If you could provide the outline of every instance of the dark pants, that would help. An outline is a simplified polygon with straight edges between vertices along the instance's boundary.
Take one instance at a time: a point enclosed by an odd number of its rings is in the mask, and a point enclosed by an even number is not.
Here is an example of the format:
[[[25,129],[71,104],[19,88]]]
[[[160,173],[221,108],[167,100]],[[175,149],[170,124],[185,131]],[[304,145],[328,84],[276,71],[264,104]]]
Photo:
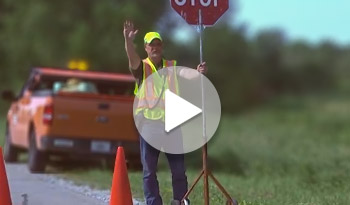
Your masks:
[[[162,200],[159,191],[159,186],[156,174],[159,155],[161,152],[150,145],[140,136],[140,140],[141,160],[143,167],[143,179],[144,193],[147,205],[163,205]],[[187,179],[185,172],[184,159],[184,154],[171,154],[165,153],[171,170],[172,176],[173,198],[176,200],[181,200],[187,191],[188,186]]]

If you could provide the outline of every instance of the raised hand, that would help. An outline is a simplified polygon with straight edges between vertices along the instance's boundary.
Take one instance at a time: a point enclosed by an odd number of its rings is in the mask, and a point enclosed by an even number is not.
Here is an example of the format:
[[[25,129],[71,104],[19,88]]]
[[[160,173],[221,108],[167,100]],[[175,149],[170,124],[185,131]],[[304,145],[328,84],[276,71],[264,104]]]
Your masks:
[[[124,23],[124,29],[123,31],[124,37],[126,40],[130,40],[133,41],[135,37],[138,32],[138,30],[135,30],[134,25],[132,21],[126,20]]]

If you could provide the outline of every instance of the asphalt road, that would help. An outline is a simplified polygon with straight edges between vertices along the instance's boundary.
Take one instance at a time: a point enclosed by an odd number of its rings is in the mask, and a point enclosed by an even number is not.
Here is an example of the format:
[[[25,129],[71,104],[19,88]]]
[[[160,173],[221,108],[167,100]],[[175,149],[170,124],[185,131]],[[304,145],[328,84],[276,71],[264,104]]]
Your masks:
[[[6,171],[9,183],[12,201],[14,205],[104,205],[108,204],[105,200],[96,198],[96,194],[95,196],[87,193],[92,191],[83,187],[72,188],[71,186],[74,186],[56,177],[45,174],[33,174],[29,173],[27,166],[24,164],[6,164]],[[104,193],[103,195],[108,195],[108,193]]]

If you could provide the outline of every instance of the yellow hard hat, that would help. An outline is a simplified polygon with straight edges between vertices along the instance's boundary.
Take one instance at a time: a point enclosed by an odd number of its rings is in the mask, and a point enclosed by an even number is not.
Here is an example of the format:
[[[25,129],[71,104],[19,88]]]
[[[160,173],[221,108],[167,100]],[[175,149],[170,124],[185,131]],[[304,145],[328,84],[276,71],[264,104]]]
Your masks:
[[[144,42],[145,44],[148,43],[148,44],[150,43],[155,39],[160,39],[158,40],[162,41],[162,39],[159,33],[157,32],[150,32],[146,33],[146,34],[144,38]]]

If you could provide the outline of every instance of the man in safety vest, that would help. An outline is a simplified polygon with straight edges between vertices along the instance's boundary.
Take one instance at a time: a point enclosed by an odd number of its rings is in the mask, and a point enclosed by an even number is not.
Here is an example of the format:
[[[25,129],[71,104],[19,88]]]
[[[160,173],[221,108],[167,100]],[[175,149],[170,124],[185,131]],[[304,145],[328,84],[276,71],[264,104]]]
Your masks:
[[[136,111],[136,114],[141,113],[143,117],[151,121],[155,121],[164,119],[164,110],[157,110],[146,108],[149,106],[150,100],[145,103],[143,102],[143,98],[147,98],[146,92],[140,92],[142,82],[150,75],[162,68],[170,66],[176,66],[176,61],[171,61],[163,59],[163,43],[160,34],[156,32],[150,32],[145,35],[144,40],[144,47],[148,57],[142,60],[136,51],[133,42],[135,37],[138,32],[131,21],[125,21],[124,26],[125,49],[129,60],[129,68],[136,80],[135,93],[139,99],[139,106]],[[162,205],[163,203],[159,191],[159,187],[156,174],[158,160],[160,151],[150,145],[140,136],[140,144],[141,160],[143,167],[143,177],[144,193],[147,205]],[[166,153],[169,164],[172,174],[173,196],[174,198],[172,204],[179,204],[188,189],[187,177],[185,173],[184,154],[172,154]],[[173,79],[168,82],[168,88],[176,93],[177,87],[177,80]],[[205,62],[198,65],[196,70],[204,74],[207,70]],[[156,99],[163,96],[154,96],[155,104],[160,102]],[[147,124],[147,126],[152,126],[152,124]],[[148,130],[154,130],[152,127]],[[146,90],[148,88],[142,88]],[[147,94],[152,96],[153,94]],[[189,201],[185,201],[189,204]]]

